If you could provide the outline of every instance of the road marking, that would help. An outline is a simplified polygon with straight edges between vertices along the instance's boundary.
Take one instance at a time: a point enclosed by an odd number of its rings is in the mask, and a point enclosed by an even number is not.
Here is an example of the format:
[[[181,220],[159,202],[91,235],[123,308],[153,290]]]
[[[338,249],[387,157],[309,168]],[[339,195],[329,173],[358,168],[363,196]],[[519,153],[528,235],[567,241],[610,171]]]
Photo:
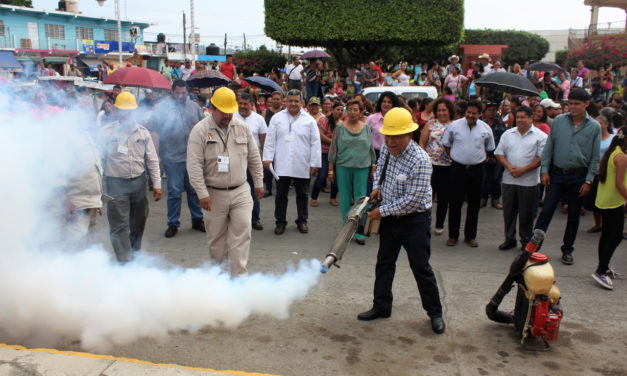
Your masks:
[[[27,351],[63,355],[72,356],[95,359],[100,359],[124,362],[157,367],[164,367],[189,370],[241,376],[279,376],[270,374],[250,372],[231,370],[218,370],[207,368],[192,367],[173,364],[154,363],[130,358],[125,358],[108,355],[102,355],[82,352],[64,351],[54,349],[40,348],[28,348],[18,345],[9,345],[0,343],[0,348],[10,349],[22,351]]]

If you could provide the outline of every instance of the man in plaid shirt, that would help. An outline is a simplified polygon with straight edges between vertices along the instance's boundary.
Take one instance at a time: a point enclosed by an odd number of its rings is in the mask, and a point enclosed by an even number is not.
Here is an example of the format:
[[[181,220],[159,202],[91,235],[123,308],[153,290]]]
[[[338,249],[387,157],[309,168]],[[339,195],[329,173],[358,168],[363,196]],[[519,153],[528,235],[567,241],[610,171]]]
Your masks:
[[[367,214],[371,220],[381,220],[379,231],[380,241],[377,259],[373,309],[358,315],[358,319],[365,321],[390,317],[393,299],[392,287],[397,261],[401,246],[405,248],[413,274],[418,285],[423,307],[430,318],[433,331],[441,335],[445,330],[437,281],[429,263],[430,253],[430,234],[432,195],[430,183],[432,168],[429,156],[412,139],[412,134],[419,126],[413,122],[410,112],[402,108],[394,108],[385,115],[383,128],[379,131],[385,135],[385,144],[382,148],[376,171],[371,198],[376,198],[381,201],[381,205]]]

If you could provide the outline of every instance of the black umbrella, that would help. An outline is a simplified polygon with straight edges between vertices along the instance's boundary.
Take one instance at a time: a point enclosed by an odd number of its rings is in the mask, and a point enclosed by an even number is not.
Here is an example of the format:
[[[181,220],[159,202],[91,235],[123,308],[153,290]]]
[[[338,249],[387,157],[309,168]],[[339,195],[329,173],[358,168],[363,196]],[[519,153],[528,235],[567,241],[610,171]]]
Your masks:
[[[550,72],[563,69],[563,68],[558,65],[553,63],[541,62],[537,62],[532,64],[527,67],[527,70],[536,71]]]
[[[511,73],[505,72],[496,72],[492,73],[488,73],[476,80],[476,85],[487,88],[513,94],[529,96],[538,96],[539,94],[533,83],[528,79],[526,77]]]
[[[312,50],[307,52],[300,56],[300,58],[305,60],[323,58],[330,58],[330,55],[324,51],[320,50]]]
[[[256,86],[268,92],[280,91],[284,96],[284,91],[277,83],[270,79],[265,77],[259,76],[252,76],[250,77],[244,78],[245,81],[254,86]]]

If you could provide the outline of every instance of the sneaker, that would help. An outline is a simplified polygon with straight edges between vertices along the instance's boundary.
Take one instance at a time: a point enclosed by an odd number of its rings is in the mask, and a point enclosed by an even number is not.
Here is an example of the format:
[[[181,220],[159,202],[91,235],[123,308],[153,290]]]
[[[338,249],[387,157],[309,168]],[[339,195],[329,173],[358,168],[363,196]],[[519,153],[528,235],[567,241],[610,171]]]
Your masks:
[[[591,275],[594,280],[600,285],[605,288],[613,291],[613,287],[612,282],[610,278],[607,274],[599,274],[595,272]]]

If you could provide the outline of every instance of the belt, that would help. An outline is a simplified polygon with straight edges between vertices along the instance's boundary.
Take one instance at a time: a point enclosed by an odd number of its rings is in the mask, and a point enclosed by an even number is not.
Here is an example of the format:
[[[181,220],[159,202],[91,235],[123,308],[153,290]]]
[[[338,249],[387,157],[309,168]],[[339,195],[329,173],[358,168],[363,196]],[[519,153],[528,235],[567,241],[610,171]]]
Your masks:
[[[425,214],[427,211],[423,212],[415,212],[403,215],[393,215],[389,217],[392,218],[396,220],[401,220],[415,218]]]
[[[461,167],[467,169],[471,169],[473,168],[482,166],[485,163],[483,162],[477,164],[469,165],[462,164],[454,161],[452,161],[452,165],[454,166]]]
[[[552,170],[557,173],[565,175],[582,174],[587,174],[588,170],[588,168],[582,167],[578,168],[562,169],[555,166],[552,166]]]
[[[236,189],[242,186],[244,184],[241,184],[237,186],[224,187],[224,188],[221,187],[207,186],[208,188],[217,190],[226,191],[231,191]]]

